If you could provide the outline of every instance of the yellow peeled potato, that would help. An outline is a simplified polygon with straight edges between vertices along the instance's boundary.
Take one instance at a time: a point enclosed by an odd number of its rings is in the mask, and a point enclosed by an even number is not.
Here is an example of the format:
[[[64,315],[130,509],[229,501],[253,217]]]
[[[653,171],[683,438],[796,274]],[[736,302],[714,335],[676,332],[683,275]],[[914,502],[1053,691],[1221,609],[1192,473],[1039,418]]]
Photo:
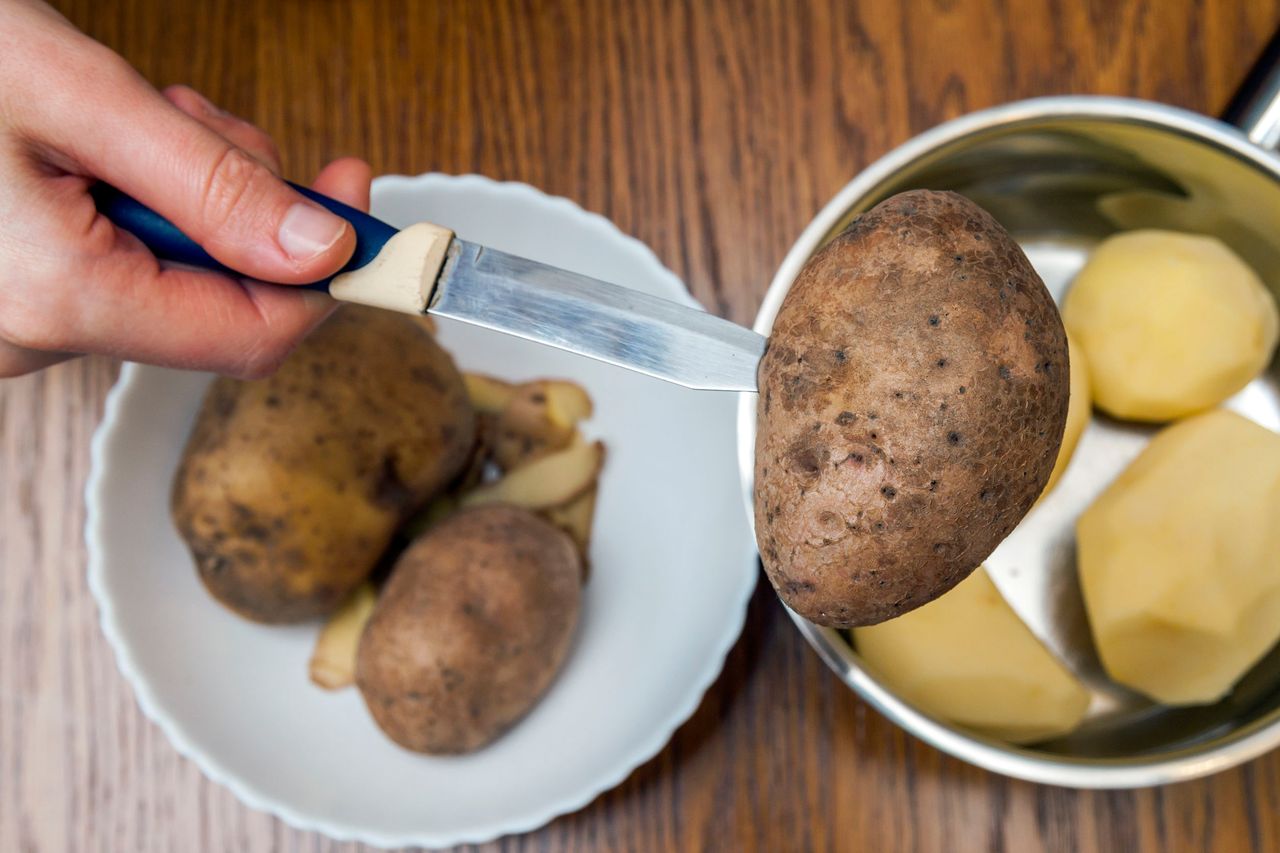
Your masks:
[[[1070,389],[1069,404],[1064,432],[1053,469],[1041,495],[1041,499],[1052,490],[1065,470],[1090,419],[1092,408],[1091,390],[1087,363],[1079,347],[1068,332],[1067,339],[1069,356]]]
[[[906,614],[874,626],[854,629],[853,635],[858,652],[902,698],[929,714],[1013,743],[1029,743],[1069,733],[1080,723],[1090,702],[1089,693],[1037,639],[1009,607],[982,567],[940,598]]]
[[[1067,292],[1062,311],[1065,326],[1083,350],[1088,362],[1095,404],[1110,414],[1123,419],[1158,422],[1171,420],[1211,408],[1234,394],[1261,372],[1272,357],[1280,328],[1275,301],[1255,272],[1217,238],[1165,231],[1142,230],[1119,234],[1101,242]]]
[[[1077,535],[1080,578],[1092,629],[1103,664],[1113,679],[1168,705],[1205,704],[1221,698],[1280,637],[1280,436],[1230,411],[1215,410],[1165,428],[1077,521]]]

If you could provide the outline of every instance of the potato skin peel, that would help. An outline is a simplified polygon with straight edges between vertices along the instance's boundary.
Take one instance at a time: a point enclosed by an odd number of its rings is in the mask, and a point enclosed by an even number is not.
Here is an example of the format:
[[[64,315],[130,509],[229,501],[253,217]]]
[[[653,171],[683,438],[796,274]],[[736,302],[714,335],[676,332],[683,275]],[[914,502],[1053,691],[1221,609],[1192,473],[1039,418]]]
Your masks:
[[[894,196],[859,217],[806,264],[780,307],[760,369],[754,503],[758,544],[767,575],[786,604],[810,621],[833,627],[868,626],[891,618],[937,598],[969,575],[1028,512],[1050,477],[1064,429],[1070,392],[1066,335],[1052,298],[1016,243],[984,210],[953,192],[913,191]]]

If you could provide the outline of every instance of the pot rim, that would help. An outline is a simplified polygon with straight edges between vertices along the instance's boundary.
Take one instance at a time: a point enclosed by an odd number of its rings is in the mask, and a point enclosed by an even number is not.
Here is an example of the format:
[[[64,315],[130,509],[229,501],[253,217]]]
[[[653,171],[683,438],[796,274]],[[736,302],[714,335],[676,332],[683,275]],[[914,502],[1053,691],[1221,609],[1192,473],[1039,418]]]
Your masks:
[[[1226,770],[1280,746],[1280,708],[1218,739],[1156,755],[1114,759],[1055,756],[967,732],[924,714],[905,703],[866,670],[850,644],[835,630],[814,624],[787,608],[788,615],[821,658],[844,682],[891,722],[949,755],[992,772],[1037,783],[1091,789],[1125,789],[1184,781]],[[1047,120],[1091,120],[1157,128],[1209,145],[1250,164],[1280,183],[1280,156],[1255,144],[1238,128],[1178,107],[1132,98],[1072,95],[1034,98],[996,106],[952,119],[912,138],[881,156],[844,186],[813,218],[783,259],[766,292],[752,329],[767,337],[782,301],[804,264],[856,204],[871,195],[905,167],[939,148],[996,130],[1009,130]],[[737,433],[740,474],[748,519],[754,533],[753,495],[756,393],[739,395]]]

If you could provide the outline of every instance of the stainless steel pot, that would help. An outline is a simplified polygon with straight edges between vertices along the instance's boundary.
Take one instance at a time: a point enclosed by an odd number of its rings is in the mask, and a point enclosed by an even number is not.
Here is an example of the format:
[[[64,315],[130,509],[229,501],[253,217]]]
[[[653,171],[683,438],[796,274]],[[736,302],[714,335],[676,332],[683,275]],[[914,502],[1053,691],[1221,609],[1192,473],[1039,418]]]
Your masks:
[[[785,258],[768,291],[754,327],[767,336],[781,302],[805,261],[856,216],[896,192],[913,188],[954,189],[982,205],[1015,235],[1055,296],[1059,298],[1096,241],[1122,229],[1157,227],[1217,235],[1250,262],[1280,299],[1280,99],[1279,36],[1230,114],[1238,127],[1163,104],[1111,97],[1049,97],[1013,103],[961,117],[920,135],[882,157],[850,182],[813,220]],[[1226,700],[1203,708],[1168,710],[1122,694],[1096,670],[1088,681],[1096,696],[1088,721],[1072,736],[1026,748],[989,739],[923,714],[900,699],[864,665],[845,635],[791,614],[801,632],[834,671],[875,708],[908,731],[949,754],[992,771],[1042,783],[1091,788],[1135,787],[1184,780],[1222,770],[1280,746],[1280,649],[1261,662]],[[1152,430],[1094,418],[1059,486],[988,562],[996,576],[1005,563],[1019,565],[1020,585],[1000,584],[1005,596],[1039,597],[1041,603],[1079,594],[1073,577],[1073,520],[1147,441]],[[1280,430],[1280,365],[1232,399],[1231,405],[1267,426]],[[738,428],[741,475],[751,515],[756,395],[742,395]],[[1027,621],[1043,637],[1051,626]],[[1088,670],[1087,655],[1072,664]]]

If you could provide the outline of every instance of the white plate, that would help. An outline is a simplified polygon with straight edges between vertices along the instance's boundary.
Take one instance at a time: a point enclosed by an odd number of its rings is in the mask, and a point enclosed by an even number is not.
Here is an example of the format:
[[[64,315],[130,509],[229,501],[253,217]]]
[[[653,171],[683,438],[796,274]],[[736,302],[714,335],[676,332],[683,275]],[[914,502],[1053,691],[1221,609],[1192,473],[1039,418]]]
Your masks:
[[[605,440],[609,453],[602,481],[581,625],[566,666],[544,699],[510,733],[477,754],[455,758],[429,758],[401,750],[379,733],[354,689],[331,695],[310,685],[305,672],[317,626],[263,627],[238,619],[207,596],[169,518],[168,501],[171,478],[209,375],[126,364],[93,443],[93,465],[87,488],[89,576],[105,632],[144,712],[163,729],[177,750],[252,807],[271,812],[294,826],[379,845],[445,846],[531,830],[559,815],[582,807],[656,753],[697,706],[741,628],[756,573],[754,544],[741,511],[734,454],[734,395],[692,392],[557,351],[476,329],[441,322],[440,338],[462,367],[514,378],[569,376],[586,385],[598,408],[586,431]],[[427,218],[453,227],[461,237],[692,305],[680,281],[645,247],[600,217],[523,185],[431,174],[378,179],[374,188],[374,212],[398,226]]]

